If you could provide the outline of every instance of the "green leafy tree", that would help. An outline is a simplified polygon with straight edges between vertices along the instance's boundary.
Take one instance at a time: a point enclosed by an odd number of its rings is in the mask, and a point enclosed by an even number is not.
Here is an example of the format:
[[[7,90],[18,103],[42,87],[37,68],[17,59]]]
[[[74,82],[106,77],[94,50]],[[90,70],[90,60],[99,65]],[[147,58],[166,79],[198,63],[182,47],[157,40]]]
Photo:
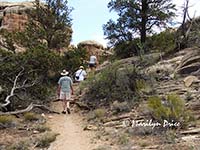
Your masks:
[[[24,33],[21,34],[22,38],[26,47],[34,47],[39,44],[43,44],[47,46],[50,49],[57,49],[68,46],[70,44],[72,35],[71,21],[70,14],[72,10],[73,9],[68,6],[68,1],[66,0],[45,0],[44,4],[39,2],[41,1],[37,0],[36,0],[34,4],[34,9],[30,10],[27,12],[29,17],[29,22],[26,29]]]
[[[170,21],[173,16],[175,16],[174,9],[175,11],[175,6],[172,2],[172,0],[111,0],[108,4],[108,8],[112,11],[118,12],[117,13],[119,17],[116,22],[110,19],[107,23],[103,25],[104,34],[106,38],[110,40],[110,44],[113,45],[117,44],[120,41],[131,41],[133,40],[135,36],[140,35],[140,42],[145,45],[147,34],[152,32],[155,26],[156,27],[165,27]]]

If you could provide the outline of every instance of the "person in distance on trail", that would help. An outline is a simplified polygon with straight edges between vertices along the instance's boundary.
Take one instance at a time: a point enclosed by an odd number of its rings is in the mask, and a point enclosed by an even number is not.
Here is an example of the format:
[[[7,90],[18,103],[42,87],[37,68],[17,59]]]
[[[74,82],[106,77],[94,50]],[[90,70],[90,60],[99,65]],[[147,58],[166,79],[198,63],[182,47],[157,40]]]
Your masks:
[[[63,104],[63,109],[62,113],[65,114],[66,114],[66,110],[67,111],[69,115],[70,113],[70,103],[71,95],[73,95],[74,89],[73,91],[73,86],[72,86],[73,84],[72,79],[68,76],[69,72],[65,70],[63,70],[61,74],[61,76],[58,82],[58,88],[57,92],[59,93],[57,93],[59,98],[62,100]]]
[[[86,77],[87,74],[86,71],[85,71],[83,66],[78,67],[80,68],[75,72],[75,81],[78,82],[83,81]]]
[[[97,57],[93,54],[90,56],[89,65],[90,70],[94,70],[96,68],[98,61],[97,62]]]

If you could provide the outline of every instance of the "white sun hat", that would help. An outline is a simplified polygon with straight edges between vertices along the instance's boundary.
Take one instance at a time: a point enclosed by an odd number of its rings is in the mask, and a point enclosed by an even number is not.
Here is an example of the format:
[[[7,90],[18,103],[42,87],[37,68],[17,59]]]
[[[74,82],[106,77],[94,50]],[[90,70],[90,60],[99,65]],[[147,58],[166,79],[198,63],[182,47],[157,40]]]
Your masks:
[[[61,74],[62,75],[64,76],[69,74],[69,72],[64,69]]]

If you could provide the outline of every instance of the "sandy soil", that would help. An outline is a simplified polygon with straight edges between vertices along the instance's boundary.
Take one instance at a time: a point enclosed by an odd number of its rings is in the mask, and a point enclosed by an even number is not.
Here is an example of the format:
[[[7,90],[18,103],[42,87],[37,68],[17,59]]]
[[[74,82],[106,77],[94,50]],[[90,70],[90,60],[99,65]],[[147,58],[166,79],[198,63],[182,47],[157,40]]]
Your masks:
[[[58,134],[56,141],[52,143],[48,150],[91,150],[94,148],[94,144],[92,144],[92,140],[94,137],[94,133],[91,131],[85,131],[83,130],[84,126],[84,122],[81,116],[77,113],[72,110],[72,112],[70,115],[66,114],[58,114],[52,115],[48,121],[48,124],[52,131],[60,134],[59,136]],[[57,102],[53,104],[55,109],[58,111],[62,111],[61,102]]]

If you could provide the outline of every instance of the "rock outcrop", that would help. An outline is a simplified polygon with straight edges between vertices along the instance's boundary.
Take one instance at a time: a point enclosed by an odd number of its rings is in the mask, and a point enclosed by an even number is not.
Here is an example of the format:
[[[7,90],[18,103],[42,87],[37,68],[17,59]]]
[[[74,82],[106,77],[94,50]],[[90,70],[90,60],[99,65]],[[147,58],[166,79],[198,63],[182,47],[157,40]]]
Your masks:
[[[177,72],[184,75],[187,74],[200,75],[200,49],[198,48],[194,48],[192,49],[188,49],[188,54],[184,56],[180,63],[180,64],[177,68]]]
[[[26,11],[31,9],[32,7],[33,9],[33,3],[31,2],[22,2],[14,3],[4,2],[0,2],[0,29],[5,29],[9,31],[16,31],[23,30],[28,20],[28,18],[26,12]]]
[[[100,56],[108,56],[113,54],[111,52],[106,50],[103,45],[96,41],[91,40],[87,40],[82,42],[81,42],[76,46],[81,49],[82,48],[86,49],[86,50],[89,55],[88,58],[90,55],[94,55],[97,56],[98,59]]]
[[[165,96],[166,94],[175,93],[185,100],[190,102],[198,100],[200,100],[200,89],[199,91],[200,83],[200,52],[200,48],[194,47],[192,48],[187,48],[176,53],[171,57],[167,59],[160,61],[157,63],[153,65],[146,68],[145,73],[146,74],[155,78],[154,88],[156,93],[157,94],[161,96]]]

